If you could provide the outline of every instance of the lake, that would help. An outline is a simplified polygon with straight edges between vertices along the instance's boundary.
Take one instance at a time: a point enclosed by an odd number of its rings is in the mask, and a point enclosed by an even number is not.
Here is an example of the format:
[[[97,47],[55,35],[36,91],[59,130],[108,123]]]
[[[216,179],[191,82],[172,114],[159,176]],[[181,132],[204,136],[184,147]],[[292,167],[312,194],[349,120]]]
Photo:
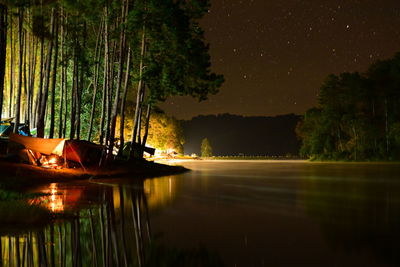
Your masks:
[[[52,184],[33,189],[32,192],[42,192],[47,194],[28,202],[68,217],[57,219],[46,226],[18,224],[0,226],[1,239],[0,256],[5,266],[18,266],[25,262],[25,266],[49,265],[60,266],[400,266],[400,164],[360,163],[312,163],[301,161],[188,161],[178,163],[193,170],[184,174],[130,182],[125,179],[75,182],[70,184]]]

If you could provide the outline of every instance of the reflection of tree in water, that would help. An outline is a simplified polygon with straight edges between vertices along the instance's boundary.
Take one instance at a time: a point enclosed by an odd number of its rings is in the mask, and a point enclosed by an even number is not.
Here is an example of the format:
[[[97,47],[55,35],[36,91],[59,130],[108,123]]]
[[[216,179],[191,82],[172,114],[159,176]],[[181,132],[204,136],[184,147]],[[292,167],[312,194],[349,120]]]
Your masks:
[[[148,205],[143,182],[130,186],[106,187],[100,193],[101,203],[73,213],[70,220],[59,222],[38,230],[9,234],[1,237],[0,248],[0,266],[223,266],[218,256],[210,253],[204,248],[184,251],[165,247],[156,239],[152,239],[151,228],[148,211]]]
[[[304,185],[304,196],[306,208],[309,214],[318,220],[328,243],[336,249],[342,249],[346,252],[356,252],[364,249],[371,250],[384,262],[400,264],[400,245],[398,241],[400,240],[400,190],[399,183],[394,180],[384,180],[366,175],[356,179],[346,179],[346,177],[340,177],[327,180],[318,176],[307,179]],[[378,173],[376,177],[380,177]]]
[[[178,190],[179,192],[180,181],[179,177],[175,176],[166,176],[162,177],[153,179],[146,179],[144,182],[144,191],[146,195],[147,200],[149,209],[152,210],[161,209],[171,204],[175,200]]]

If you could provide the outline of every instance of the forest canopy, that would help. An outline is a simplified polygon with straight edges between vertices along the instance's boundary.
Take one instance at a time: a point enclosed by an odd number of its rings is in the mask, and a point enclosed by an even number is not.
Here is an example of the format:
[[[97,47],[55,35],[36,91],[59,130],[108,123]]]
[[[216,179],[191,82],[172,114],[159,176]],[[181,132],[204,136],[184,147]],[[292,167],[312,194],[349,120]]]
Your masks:
[[[302,121],[298,124],[297,133],[303,142],[301,150],[302,155],[317,159],[340,160],[400,160],[400,52],[391,59],[379,61],[370,66],[366,73],[343,73],[339,75],[329,75],[320,89],[318,106],[307,111]]]
[[[131,141],[144,146],[147,140],[152,107],[171,96],[180,95],[188,95],[201,100],[206,100],[208,95],[216,93],[223,82],[223,76],[211,72],[209,48],[204,39],[204,33],[199,24],[199,20],[207,13],[210,4],[208,0],[89,0],[82,1],[70,0],[12,0],[0,1],[0,117],[14,117],[14,132],[18,132],[18,128],[21,123],[26,123],[31,129],[36,128],[38,137],[67,137],[71,139],[85,139],[107,145],[112,152],[116,138],[119,136],[123,146],[124,140],[126,103],[133,103],[135,110],[132,118],[134,126],[130,135]],[[116,127],[118,117],[120,126]]]

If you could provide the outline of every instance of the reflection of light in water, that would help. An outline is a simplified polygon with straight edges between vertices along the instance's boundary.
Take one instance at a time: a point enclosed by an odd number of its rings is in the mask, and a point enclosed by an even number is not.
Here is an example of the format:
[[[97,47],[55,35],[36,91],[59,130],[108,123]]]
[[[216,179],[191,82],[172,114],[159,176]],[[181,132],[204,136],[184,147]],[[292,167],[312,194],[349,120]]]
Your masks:
[[[58,187],[56,183],[52,183],[49,187],[42,190],[41,191],[42,193],[49,194],[38,199],[31,201],[31,204],[39,204],[43,206],[53,212],[59,212],[64,211],[64,196],[58,189]]]
[[[59,194],[58,191],[57,185],[56,183],[52,183],[50,186],[50,201],[48,206],[51,211],[55,212],[59,212],[64,210],[63,195]]]
[[[175,198],[177,189],[176,179],[169,177],[162,177],[164,178],[149,179],[145,180],[144,185],[144,191],[147,196],[148,205],[150,209],[152,209],[164,206],[168,204]]]
[[[121,204],[120,201],[120,191],[119,187],[113,187],[113,197],[114,207],[117,209],[119,209]]]

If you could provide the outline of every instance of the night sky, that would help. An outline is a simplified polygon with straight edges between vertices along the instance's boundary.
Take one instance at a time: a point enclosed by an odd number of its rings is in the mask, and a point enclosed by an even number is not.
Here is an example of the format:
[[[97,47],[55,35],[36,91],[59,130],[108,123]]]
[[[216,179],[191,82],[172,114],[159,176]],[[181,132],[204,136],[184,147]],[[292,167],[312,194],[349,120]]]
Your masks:
[[[161,106],[167,113],[181,119],[189,119],[196,115],[227,113],[250,116],[259,115],[275,115],[291,113],[300,114],[316,104],[319,88],[326,77],[331,73],[337,74],[347,71],[364,71],[376,60],[389,58],[400,50],[400,0],[345,0],[341,1],[315,0],[212,0],[211,9],[202,22],[207,41],[211,46],[210,51],[214,72],[224,74],[226,81],[218,94],[201,103],[187,97],[173,97]]]

